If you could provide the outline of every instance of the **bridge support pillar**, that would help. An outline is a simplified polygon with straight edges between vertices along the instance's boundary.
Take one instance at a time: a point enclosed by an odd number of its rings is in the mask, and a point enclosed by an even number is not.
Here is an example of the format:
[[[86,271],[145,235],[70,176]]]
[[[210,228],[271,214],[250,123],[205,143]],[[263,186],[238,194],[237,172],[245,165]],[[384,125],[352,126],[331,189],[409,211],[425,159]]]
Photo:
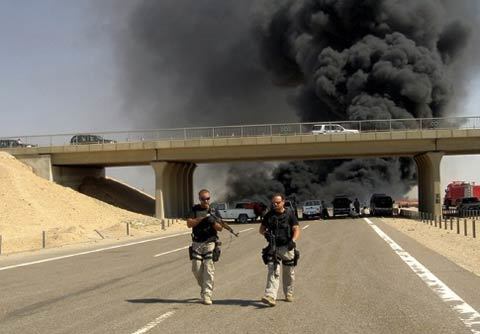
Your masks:
[[[441,160],[444,154],[443,152],[429,152],[421,154],[414,157],[417,167],[418,191],[419,211],[432,214],[436,216],[442,216],[441,186],[440,181],[440,168]]]
[[[169,218],[185,218],[193,202],[193,175],[196,165],[192,163],[166,162],[150,162],[155,172],[155,189],[156,210],[155,208],[156,217],[160,219]]]

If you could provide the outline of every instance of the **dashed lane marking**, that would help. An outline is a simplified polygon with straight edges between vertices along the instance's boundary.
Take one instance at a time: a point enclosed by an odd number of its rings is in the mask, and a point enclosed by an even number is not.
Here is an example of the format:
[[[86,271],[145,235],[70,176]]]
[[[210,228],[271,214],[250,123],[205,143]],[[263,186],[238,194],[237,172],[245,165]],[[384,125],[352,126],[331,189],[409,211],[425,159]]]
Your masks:
[[[311,225],[307,225],[303,227],[302,230],[308,229],[307,228]]]
[[[475,334],[480,334],[480,314],[472,307],[468,304],[459,296],[424,266],[396,243],[368,218],[364,218],[365,220],[372,228],[394,251],[412,270],[416,274],[421,278],[424,283],[452,309],[456,312],[460,319],[471,332]]]
[[[145,326],[138,330],[132,333],[133,334],[141,334],[146,333],[155,327],[168,318],[174,315],[175,312],[174,311],[170,311],[166,313],[156,318],[156,319],[149,323]]]
[[[186,247],[183,247],[173,250],[158,254],[154,255],[154,257],[158,257],[172,253],[183,250],[189,248],[189,246],[184,246]]]

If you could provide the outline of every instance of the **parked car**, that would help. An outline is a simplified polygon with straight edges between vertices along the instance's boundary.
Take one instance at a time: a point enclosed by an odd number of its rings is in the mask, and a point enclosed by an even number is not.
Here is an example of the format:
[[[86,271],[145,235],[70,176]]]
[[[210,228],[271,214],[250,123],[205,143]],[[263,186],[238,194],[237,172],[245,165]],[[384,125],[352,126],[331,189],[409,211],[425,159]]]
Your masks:
[[[70,144],[74,145],[87,144],[105,144],[116,143],[116,140],[106,139],[101,136],[97,135],[86,134],[82,134],[80,135],[76,135],[71,138],[70,143]]]
[[[480,212],[480,200],[476,197],[466,197],[461,199],[461,202],[458,207],[458,212],[459,216],[463,217],[471,215]]]
[[[243,202],[238,202],[235,204],[235,208],[252,209],[253,209],[254,212],[256,216],[256,219],[263,217],[267,211],[267,207],[264,203],[260,202],[248,201],[241,201]]]
[[[228,203],[216,203],[212,206],[217,209],[220,214],[222,218],[227,220],[230,219],[234,220],[240,223],[246,223],[250,220],[255,220],[256,216],[253,209],[239,208],[229,208]]]
[[[352,202],[346,195],[337,195],[332,202],[333,208],[333,217],[340,215],[354,216],[355,214]]]
[[[312,134],[326,134],[345,133],[359,133],[359,131],[354,129],[346,129],[340,125],[338,124],[323,124],[319,125],[314,125],[313,127]]]
[[[392,197],[389,196],[385,194],[373,194],[370,199],[370,215],[375,216],[381,215],[388,216],[392,216],[393,214],[393,205],[394,201],[393,201]]]
[[[0,148],[7,148],[26,147],[34,147],[35,145],[23,143],[21,140],[22,139],[0,139]]]
[[[302,216],[304,219],[308,219],[312,218],[319,217],[322,215],[322,208],[321,201],[319,200],[309,200],[305,201],[302,207]]]

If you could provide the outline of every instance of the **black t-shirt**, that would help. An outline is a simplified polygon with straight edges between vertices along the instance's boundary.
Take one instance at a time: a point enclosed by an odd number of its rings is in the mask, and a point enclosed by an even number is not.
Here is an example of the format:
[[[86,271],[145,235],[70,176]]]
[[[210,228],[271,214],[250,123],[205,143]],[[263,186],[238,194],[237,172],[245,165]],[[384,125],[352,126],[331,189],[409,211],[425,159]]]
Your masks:
[[[192,240],[198,242],[204,242],[208,240],[214,241],[214,240],[218,239],[217,232],[213,226],[215,222],[211,217],[206,217],[210,213],[214,213],[218,216],[220,216],[216,210],[212,208],[206,209],[201,207],[201,205],[197,204],[192,209],[189,216],[191,218],[195,218],[204,217],[200,223],[196,226],[192,228]]]
[[[277,213],[273,210],[269,211],[265,216],[261,224],[266,228],[268,232],[272,233],[275,237],[275,242],[277,246],[283,246],[287,245],[293,236],[293,227],[299,225],[296,217],[292,210],[287,209],[282,213]]]

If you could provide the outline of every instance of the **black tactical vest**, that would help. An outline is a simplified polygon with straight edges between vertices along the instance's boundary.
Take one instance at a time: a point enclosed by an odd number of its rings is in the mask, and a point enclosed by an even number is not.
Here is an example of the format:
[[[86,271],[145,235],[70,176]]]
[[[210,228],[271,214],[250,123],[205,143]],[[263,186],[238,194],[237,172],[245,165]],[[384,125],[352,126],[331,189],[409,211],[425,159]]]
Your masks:
[[[192,214],[193,218],[205,217],[197,226],[193,227],[192,232],[192,240],[196,242],[214,241],[218,239],[217,232],[214,228],[210,218],[206,217],[208,213],[208,209],[201,208],[201,205],[195,205],[192,209]]]
[[[267,230],[274,234],[276,246],[283,246],[287,245],[292,238],[292,225],[294,218],[292,217],[293,213],[290,209],[286,209],[282,214],[276,214],[273,210],[268,213],[264,218],[265,226]]]

